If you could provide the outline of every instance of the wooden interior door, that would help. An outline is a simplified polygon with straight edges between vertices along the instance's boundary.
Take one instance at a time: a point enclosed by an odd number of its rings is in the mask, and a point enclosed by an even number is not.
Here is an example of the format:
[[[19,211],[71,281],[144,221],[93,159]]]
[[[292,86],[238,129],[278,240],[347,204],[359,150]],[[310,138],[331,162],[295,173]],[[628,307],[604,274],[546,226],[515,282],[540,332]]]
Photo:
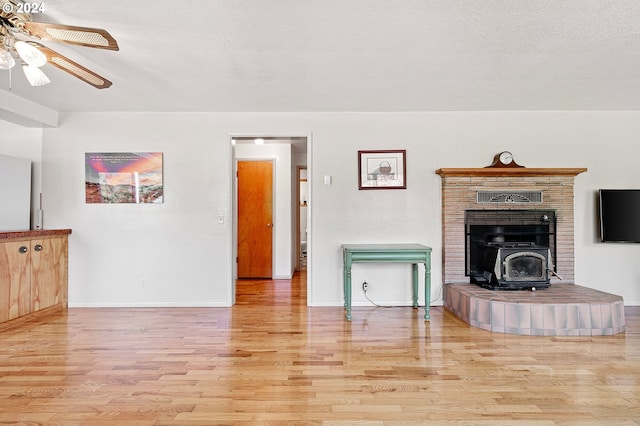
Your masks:
[[[238,161],[237,186],[238,190],[238,235],[237,260],[238,278],[272,278],[272,252],[273,230],[273,165],[271,161]]]

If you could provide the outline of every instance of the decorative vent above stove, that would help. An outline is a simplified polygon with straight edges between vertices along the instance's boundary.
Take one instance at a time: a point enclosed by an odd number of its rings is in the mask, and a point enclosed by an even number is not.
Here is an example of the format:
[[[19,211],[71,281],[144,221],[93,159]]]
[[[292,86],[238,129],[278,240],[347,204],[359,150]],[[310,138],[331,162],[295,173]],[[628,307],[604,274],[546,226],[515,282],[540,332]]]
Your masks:
[[[543,195],[542,191],[477,191],[477,204],[496,204],[500,203],[511,204],[516,204],[543,203]]]

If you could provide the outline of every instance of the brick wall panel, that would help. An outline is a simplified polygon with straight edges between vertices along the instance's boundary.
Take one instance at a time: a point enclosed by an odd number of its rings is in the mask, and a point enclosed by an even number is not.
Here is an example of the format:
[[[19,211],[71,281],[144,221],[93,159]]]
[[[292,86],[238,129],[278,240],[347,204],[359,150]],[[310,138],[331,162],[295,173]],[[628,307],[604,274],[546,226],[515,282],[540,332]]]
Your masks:
[[[443,283],[452,283],[469,282],[469,277],[465,277],[464,211],[470,209],[553,209],[557,211],[556,257],[554,261],[559,275],[563,276],[564,282],[573,283],[574,279],[574,192],[574,176],[537,176],[497,177],[475,176],[464,177],[443,175],[442,189],[443,233]],[[488,190],[503,190],[507,191],[524,190],[543,192],[543,203],[535,204],[476,204],[477,191],[486,191]],[[551,282],[559,282],[555,278]]]

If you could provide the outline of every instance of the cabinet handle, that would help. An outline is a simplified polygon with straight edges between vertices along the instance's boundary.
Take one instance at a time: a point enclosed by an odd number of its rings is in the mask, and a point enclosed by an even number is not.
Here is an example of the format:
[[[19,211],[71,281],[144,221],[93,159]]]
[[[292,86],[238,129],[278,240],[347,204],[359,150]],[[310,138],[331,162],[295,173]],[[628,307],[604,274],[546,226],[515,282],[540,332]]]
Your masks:
[[[38,252],[42,250],[43,248],[43,246],[39,244],[36,244],[34,248],[36,252],[37,250]]]
[[[28,249],[26,246],[22,246],[19,248],[19,252],[22,253],[27,253]]]

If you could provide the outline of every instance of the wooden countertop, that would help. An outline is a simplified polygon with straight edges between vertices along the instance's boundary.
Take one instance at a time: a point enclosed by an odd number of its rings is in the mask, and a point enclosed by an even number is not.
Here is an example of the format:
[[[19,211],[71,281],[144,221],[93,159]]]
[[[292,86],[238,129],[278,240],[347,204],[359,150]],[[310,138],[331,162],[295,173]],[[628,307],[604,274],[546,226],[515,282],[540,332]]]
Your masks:
[[[0,232],[0,240],[7,239],[25,238],[32,237],[41,237],[59,235],[65,235],[73,233],[71,229],[52,229],[50,230],[46,229],[44,230],[34,230],[16,231]]]

